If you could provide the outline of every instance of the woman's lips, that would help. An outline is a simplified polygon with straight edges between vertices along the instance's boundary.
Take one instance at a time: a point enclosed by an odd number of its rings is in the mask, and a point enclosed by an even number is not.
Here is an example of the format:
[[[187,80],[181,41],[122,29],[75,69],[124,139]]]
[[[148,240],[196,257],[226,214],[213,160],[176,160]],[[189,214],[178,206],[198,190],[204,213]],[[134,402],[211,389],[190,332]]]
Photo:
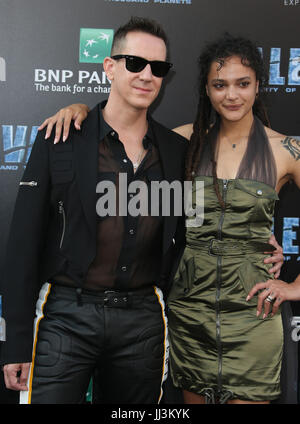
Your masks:
[[[240,109],[242,105],[224,105],[225,108],[232,111],[235,111]]]

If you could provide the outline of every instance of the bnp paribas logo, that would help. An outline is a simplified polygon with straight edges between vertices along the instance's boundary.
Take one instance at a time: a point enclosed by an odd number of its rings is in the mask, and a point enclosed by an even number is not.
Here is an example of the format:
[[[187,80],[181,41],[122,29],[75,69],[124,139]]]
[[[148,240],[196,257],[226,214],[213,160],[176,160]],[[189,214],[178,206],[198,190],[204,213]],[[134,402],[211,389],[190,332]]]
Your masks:
[[[79,61],[81,63],[103,63],[105,57],[110,56],[114,32],[113,29],[105,29],[85,28],[81,28],[80,31]]]

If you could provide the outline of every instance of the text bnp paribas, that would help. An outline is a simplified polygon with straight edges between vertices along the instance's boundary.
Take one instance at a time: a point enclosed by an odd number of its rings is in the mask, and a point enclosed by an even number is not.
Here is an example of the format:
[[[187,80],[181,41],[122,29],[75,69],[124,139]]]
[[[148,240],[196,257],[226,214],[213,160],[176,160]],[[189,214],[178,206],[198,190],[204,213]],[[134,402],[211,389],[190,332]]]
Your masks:
[[[81,70],[76,71],[64,69],[34,69],[34,84],[36,91],[43,92],[59,92],[57,93],[65,92],[73,94],[84,93],[109,93],[111,83],[104,72]]]

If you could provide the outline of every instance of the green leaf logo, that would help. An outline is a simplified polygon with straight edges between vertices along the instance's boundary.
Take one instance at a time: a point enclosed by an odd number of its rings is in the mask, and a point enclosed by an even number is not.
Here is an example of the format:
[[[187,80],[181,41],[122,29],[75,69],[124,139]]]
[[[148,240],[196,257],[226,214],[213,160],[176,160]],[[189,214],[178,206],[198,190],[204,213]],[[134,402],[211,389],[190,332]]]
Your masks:
[[[81,28],[80,31],[79,58],[79,63],[103,63],[104,58],[110,55],[114,33],[113,29],[105,29],[85,28]]]

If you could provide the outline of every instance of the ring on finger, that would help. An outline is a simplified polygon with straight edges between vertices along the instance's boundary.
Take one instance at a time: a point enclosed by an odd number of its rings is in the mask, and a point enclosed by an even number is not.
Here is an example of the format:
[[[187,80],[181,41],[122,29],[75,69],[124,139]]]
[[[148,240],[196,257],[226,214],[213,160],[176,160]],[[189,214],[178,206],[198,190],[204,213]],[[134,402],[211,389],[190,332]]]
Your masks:
[[[270,303],[273,303],[275,299],[270,295],[268,295],[265,300]]]

